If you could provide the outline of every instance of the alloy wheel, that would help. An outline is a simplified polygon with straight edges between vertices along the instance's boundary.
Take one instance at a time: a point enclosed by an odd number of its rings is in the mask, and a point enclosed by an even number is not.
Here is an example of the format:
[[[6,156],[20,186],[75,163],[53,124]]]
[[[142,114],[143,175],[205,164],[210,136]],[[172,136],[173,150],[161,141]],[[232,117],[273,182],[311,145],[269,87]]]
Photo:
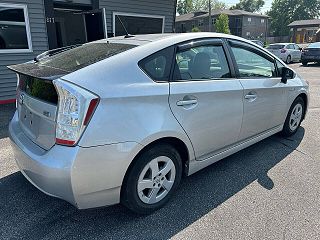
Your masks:
[[[167,196],[171,189],[174,184],[176,173],[176,169],[174,164],[172,160],[165,156],[160,156],[150,161],[150,162],[144,167],[139,176],[137,187],[138,195],[141,201],[147,204],[153,204],[157,203]]]
[[[299,125],[301,121],[302,117],[303,109],[303,107],[299,102],[293,109],[291,113],[290,119],[289,122],[289,126],[291,131],[295,131]]]

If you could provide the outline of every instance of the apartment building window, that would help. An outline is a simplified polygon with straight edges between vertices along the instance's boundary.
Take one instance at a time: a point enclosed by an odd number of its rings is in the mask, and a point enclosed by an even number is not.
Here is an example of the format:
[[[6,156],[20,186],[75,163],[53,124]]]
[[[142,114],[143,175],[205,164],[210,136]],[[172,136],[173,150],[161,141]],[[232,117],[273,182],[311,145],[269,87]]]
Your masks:
[[[261,23],[265,23],[265,19],[261,19]]]
[[[248,22],[251,22],[252,21],[251,17],[248,17]]]
[[[28,16],[27,10],[27,6],[23,4],[12,4],[0,3],[0,53],[12,53],[31,52],[32,50],[31,37]]]
[[[250,32],[246,32],[246,36],[250,36],[251,33]]]
[[[204,23],[203,19],[199,20],[198,21],[198,26],[203,26],[204,24]]]

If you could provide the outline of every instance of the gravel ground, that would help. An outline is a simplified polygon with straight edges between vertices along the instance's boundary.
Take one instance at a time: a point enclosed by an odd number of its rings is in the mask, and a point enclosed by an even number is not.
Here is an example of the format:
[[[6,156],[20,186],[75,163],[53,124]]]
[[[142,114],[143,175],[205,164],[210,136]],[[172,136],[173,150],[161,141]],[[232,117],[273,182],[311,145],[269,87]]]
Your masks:
[[[80,211],[64,201],[47,196],[33,187],[17,170],[7,136],[7,120],[12,116],[13,106],[0,106],[0,165],[0,239],[170,239],[320,239],[320,166],[318,161],[320,157],[320,66],[301,67],[300,64],[291,64],[296,70],[310,82],[311,88],[310,112],[296,135],[287,139],[273,136],[231,156],[185,179],[174,198],[166,207],[149,216],[137,216],[119,205],[111,207]]]

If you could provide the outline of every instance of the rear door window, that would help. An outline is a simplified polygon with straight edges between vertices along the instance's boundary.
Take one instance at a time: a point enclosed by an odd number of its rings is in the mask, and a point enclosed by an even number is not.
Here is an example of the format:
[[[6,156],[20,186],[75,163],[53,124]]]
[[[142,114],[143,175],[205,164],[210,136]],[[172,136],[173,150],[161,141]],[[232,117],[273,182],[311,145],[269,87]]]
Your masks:
[[[227,60],[222,46],[210,45],[202,45],[204,46],[193,47],[177,52],[175,61],[176,60],[174,73],[173,80],[200,80],[217,79],[230,78],[231,75]]]

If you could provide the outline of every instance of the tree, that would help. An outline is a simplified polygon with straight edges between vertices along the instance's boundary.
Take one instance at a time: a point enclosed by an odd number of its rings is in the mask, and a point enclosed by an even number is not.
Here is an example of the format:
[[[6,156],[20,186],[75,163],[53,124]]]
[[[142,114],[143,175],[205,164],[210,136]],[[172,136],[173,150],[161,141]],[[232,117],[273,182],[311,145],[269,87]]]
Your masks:
[[[208,11],[209,9],[209,0],[178,0],[177,7],[177,11],[180,15],[193,12],[200,11],[200,10],[204,11]],[[224,2],[217,0],[211,0],[211,8],[212,10],[217,9],[225,9],[228,7],[227,6]]]
[[[193,4],[192,0],[179,0],[177,4],[177,12],[181,15],[189,13],[193,11]]]
[[[271,29],[275,36],[284,36],[289,34],[289,28],[288,26],[291,22],[299,20],[305,20],[312,19],[316,18],[320,16],[320,0],[273,0],[271,8],[267,15],[271,17]]]
[[[215,26],[216,32],[230,34],[229,24],[229,20],[228,15],[224,14],[222,14],[216,19]]]
[[[201,32],[201,31],[198,27],[194,27],[194,29],[193,27],[191,31],[194,32]]]
[[[250,12],[257,12],[263,7],[265,3],[264,0],[240,0],[240,2],[230,8],[231,10],[236,9],[244,10]]]

